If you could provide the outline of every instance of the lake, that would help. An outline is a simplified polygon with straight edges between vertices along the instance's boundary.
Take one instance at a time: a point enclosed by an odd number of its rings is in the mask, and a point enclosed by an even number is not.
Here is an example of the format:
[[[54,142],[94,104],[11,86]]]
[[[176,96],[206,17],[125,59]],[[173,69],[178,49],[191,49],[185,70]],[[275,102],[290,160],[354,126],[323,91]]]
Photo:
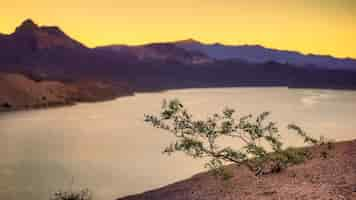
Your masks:
[[[271,119],[277,122],[282,131],[286,131],[285,126],[289,123],[296,123],[313,136],[323,135],[336,141],[356,139],[356,92],[352,91],[324,90],[312,90],[280,88],[222,88],[220,89],[197,89],[175,90],[158,93],[143,93],[106,102],[97,103],[79,104],[74,106],[40,110],[5,113],[0,113],[0,199],[14,200],[23,199],[30,200],[49,199],[50,194],[58,190],[68,190],[82,188],[88,188],[94,193],[94,199],[107,200],[160,187],[189,177],[197,173],[205,170],[201,161],[192,159],[180,154],[169,156],[160,154],[164,147],[175,139],[167,133],[151,127],[143,122],[143,114],[154,114],[159,112],[163,99],[179,98],[196,117],[204,119],[209,114],[223,110],[227,106],[236,109],[238,114],[259,113],[263,111],[272,111]],[[288,144],[297,146],[301,144],[291,136],[285,138]]]

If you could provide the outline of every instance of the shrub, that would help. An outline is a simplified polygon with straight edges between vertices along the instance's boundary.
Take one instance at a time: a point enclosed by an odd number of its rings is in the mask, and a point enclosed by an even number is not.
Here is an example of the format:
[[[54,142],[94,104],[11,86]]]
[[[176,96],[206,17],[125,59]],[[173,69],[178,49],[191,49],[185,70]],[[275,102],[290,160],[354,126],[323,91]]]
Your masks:
[[[91,200],[92,198],[91,194],[88,189],[84,189],[77,192],[72,191],[68,192],[63,192],[61,191],[54,193],[51,199],[52,200]]]
[[[284,148],[278,129],[275,123],[266,120],[270,113],[264,112],[254,118],[251,114],[239,118],[235,118],[233,109],[227,108],[220,114],[215,114],[211,116],[206,120],[195,120],[192,116],[177,99],[168,102],[164,101],[161,112],[159,116],[151,115],[145,115],[145,122],[149,123],[153,126],[171,132],[177,139],[175,143],[169,145],[163,152],[169,154],[179,151],[183,152],[194,158],[207,158],[211,159],[204,165],[219,174],[224,174],[222,166],[226,162],[234,163],[238,165],[245,165],[257,175],[278,172],[291,165],[301,163],[311,155],[306,149],[296,148]],[[305,144],[314,145],[321,144],[320,141],[311,137],[307,134],[298,126],[292,124],[287,127],[292,130],[303,139]],[[241,148],[223,147],[218,146],[217,139],[222,137],[228,137],[242,141],[243,144]]]
[[[2,103],[1,106],[5,108],[12,108],[12,105],[10,103],[6,102],[4,103]]]

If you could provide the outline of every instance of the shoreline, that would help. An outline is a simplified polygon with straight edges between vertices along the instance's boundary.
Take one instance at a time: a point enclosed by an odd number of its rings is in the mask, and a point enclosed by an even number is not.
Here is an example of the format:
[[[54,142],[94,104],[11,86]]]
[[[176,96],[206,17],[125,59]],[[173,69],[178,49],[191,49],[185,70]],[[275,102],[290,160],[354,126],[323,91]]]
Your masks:
[[[0,115],[3,113],[10,113],[22,111],[26,111],[43,110],[55,108],[74,106],[81,103],[98,103],[102,102],[111,101],[124,97],[129,97],[134,96],[137,94],[141,94],[162,93],[167,92],[175,90],[176,91],[184,90],[207,89],[215,89],[244,88],[248,89],[255,88],[259,89],[270,88],[283,88],[293,90],[310,90],[331,91],[354,92],[356,92],[356,90],[350,89],[343,89],[311,88],[300,88],[296,87],[276,86],[238,86],[234,87],[196,87],[178,88],[150,90],[139,90],[131,93],[118,95],[109,97],[108,98],[104,97],[103,98],[99,97],[99,100],[76,100],[72,100],[65,102],[55,102],[44,104],[40,104],[29,106],[20,106],[12,108],[8,108],[0,107]]]
[[[0,109],[0,114],[21,112],[37,111],[42,110],[46,110],[59,108],[70,107],[78,105],[82,103],[99,103],[104,102],[113,101],[119,98],[135,96],[135,94],[130,94],[126,95],[121,95],[117,97],[105,99],[104,100],[92,101],[75,101],[67,103],[62,103],[46,105],[39,105],[28,107],[13,108],[7,109]]]

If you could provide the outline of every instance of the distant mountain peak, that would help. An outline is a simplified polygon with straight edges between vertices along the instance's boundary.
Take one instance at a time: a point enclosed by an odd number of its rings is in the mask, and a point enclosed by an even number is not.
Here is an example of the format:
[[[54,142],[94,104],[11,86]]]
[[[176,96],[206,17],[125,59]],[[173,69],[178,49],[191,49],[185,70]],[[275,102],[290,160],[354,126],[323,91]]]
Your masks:
[[[245,47],[254,48],[266,49],[267,48],[262,45],[256,44],[243,44],[245,45],[241,45],[241,47]]]
[[[55,26],[40,26],[35,23],[32,19],[27,19],[22,22],[20,26],[17,27],[14,33],[8,36],[14,41],[12,43],[17,45],[19,49],[29,49],[33,50],[55,48],[59,47],[68,48],[81,48],[85,46],[71,38],[62,31],[59,27]]]
[[[176,41],[175,43],[178,44],[203,44],[201,42],[197,40],[192,38],[188,38],[188,39]]]
[[[21,25],[16,28],[15,33],[27,31],[34,31],[39,29],[39,26],[35,23],[34,23],[32,19],[27,19],[21,23]]]
[[[20,25],[23,26],[32,26],[36,27],[39,26],[35,23],[34,22],[32,19],[28,18],[29,19],[24,20],[22,24]]]
[[[40,26],[35,23],[32,19],[27,19],[21,23],[21,25],[16,28],[15,33],[24,32],[30,32],[41,31],[46,32],[49,34],[53,34],[62,35],[66,34],[57,26]]]

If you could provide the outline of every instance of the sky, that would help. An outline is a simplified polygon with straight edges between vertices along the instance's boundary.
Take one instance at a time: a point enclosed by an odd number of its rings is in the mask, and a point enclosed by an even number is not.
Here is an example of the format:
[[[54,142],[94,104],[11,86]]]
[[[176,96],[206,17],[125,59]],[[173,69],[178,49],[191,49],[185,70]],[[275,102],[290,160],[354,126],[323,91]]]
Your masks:
[[[172,0],[102,0],[98,1],[88,0],[62,0],[58,1],[40,0],[8,0],[1,2],[0,33],[11,33],[25,19],[30,18],[40,25],[54,25],[58,26],[69,35],[90,47],[112,44],[127,44],[134,45],[155,42],[173,41],[192,38],[208,43],[219,43],[235,45],[240,44],[257,44],[276,49],[296,50],[305,53],[325,54],[340,57],[351,57],[356,58],[356,0],[180,0],[176,1]]]

